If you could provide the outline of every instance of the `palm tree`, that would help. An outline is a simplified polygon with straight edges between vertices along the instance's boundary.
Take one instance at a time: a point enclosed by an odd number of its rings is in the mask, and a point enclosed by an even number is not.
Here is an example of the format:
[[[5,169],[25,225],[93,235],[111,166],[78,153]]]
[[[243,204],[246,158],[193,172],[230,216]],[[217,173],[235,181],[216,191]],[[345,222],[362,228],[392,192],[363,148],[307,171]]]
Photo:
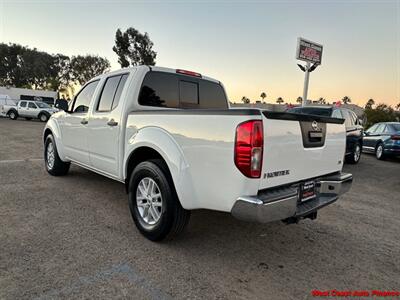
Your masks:
[[[296,100],[297,103],[302,103],[302,99],[303,101],[302,97],[299,96]]]
[[[265,92],[262,92],[260,96],[262,99],[264,103],[264,100],[266,97],[267,96]]]
[[[318,100],[318,103],[321,104],[326,104],[326,100],[322,97],[321,96]]]
[[[244,104],[249,104],[250,103],[250,99],[245,96],[243,96],[241,100]]]
[[[342,102],[346,104],[351,103],[351,99],[347,96],[345,96],[342,98]]]
[[[284,101],[282,97],[278,97],[276,101],[278,104],[282,104]]]
[[[372,109],[372,107],[375,103],[375,102],[372,98],[368,100],[365,106],[365,109]]]

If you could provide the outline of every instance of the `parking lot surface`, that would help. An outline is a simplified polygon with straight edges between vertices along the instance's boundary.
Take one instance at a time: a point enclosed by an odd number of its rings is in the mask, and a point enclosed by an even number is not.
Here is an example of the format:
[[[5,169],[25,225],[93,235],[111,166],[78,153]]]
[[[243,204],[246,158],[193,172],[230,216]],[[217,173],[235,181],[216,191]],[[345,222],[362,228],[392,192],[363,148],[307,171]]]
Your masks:
[[[345,165],[344,171],[353,173],[354,179],[352,190],[335,203],[319,211],[317,221],[305,220],[296,225],[286,225],[280,222],[265,224],[246,223],[236,220],[228,214],[208,211],[194,211],[186,232],[177,239],[162,243],[153,243],[141,236],[134,226],[129,212],[127,198],[123,185],[74,165],[66,177],[52,177],[46,173],[42,159],[42,137],[43,123],[23,120],[14,121],[0,117],[0,299],[70,299],[77,298],[162,299],[181,298],[200,299],[312,299],[311,290],[398,290],[400,286],[400,160],[379,161],[370,155],[363,155],[358,165]]]

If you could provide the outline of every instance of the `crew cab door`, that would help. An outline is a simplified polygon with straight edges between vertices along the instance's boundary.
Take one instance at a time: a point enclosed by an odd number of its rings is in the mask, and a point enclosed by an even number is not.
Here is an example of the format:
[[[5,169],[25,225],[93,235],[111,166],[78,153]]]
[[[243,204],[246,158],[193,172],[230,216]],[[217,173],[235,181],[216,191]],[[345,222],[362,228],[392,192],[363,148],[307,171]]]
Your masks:
[[[20,101],[18,104],[18,112],[19,116],[27,116],[27,101]]]
[[[65,154],[67,158],[79,163],[90,166],[90,162],[88,150],[88,112],[90,104],[94,96],[99,80],[96,80],[88,83],[83,87],[74,99],[70,110],[60,119],[60,127]]]
[[[100,171],[109,175],[117,177],[119,168],[119,148],[121,125],[122,105],[119,105],[122,93],[129,74],[119,74],[107,77],[101,85],[101,91],[94,104],[88,122],[88,135],[89,155],[92,167]]]
[[[26,113],[25,116],[34,118],[38,116],[39,112],[39,110],[37,106],[33,101],[29,101],[27,107]]]

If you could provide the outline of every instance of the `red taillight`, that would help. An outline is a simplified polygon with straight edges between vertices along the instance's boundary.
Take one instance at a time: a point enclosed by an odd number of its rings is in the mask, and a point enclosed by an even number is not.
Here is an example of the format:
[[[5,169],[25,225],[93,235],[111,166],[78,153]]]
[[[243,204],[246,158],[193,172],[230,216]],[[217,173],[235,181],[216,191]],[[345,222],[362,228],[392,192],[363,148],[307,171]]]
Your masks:
[[[190,76],[199,77],[201,78],[202,77],[200,73],[198,73],[191,71],[184,70],[180,69],[178,69],[177,68],[176,73],[178,73]]]
[[[263,125],[261,120],[252,120],[239,124],[236,130],[235,149],[235,164],[240,171],[246,176],[252,178],[259,178],[261,174],[262,163],[263,153]]]
[[[394,140],[400,140],[400,135],[391,135],[391,139]]]

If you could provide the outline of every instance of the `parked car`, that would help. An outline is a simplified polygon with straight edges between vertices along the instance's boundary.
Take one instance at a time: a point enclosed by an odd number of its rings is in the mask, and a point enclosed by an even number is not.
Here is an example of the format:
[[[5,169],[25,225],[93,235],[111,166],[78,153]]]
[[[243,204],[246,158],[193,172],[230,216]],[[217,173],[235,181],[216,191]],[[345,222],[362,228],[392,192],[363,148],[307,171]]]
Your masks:
[[[297,107],[289,109],[288,112],[306,114],[322,116],[330,116],[336,118],[345,119],[346,135],[346,147],[345,156],[346,162],[353,164],[358,163],[361,157],[362,148],[363,144],[363,129],[362,122],[357,116],[354,112],[348,109],[340,107],[324,106],[306,106],[304,107]]]
[[[36,118],[43,122],[47,122],[51,115],[58,111],[58,109],[50,107],[47,103],[42,102],[38,101],[28,101],[22,100],[18,102],[17,107],[12,107],[5,113],[11,118],[9,119],[15,120],[19,117],[23,117],[28,120]]]
[[[157,67],[139,66],[101,75],[89,81],[80,91],[68,108],[66,101],[58,100],[56,106],[65,110],[52,116],[45,127],[43,135],[45,166],[49,174],[57,176],[67,174],[71,162],[125,184],[133,220],[141,233],[151,240],[158,240],[180,233],[188,222],[191,209],[208,209],[228,212],[242,220],[265,222],[284,220],[288,223],[298,222],[302,218],[316,219],[317,210],[336,201],[340,195],[350,188],[353,175],[342,173],[345,132],[344,119],[271,112],[257,109],[229,109],[229,104],[222,84],[218,81],[195,72]]]
[[[375,124],[365,131],[364,138],[363,151],[370,153],[374,153],[377,159],[381,160],[389,156],[400,156],[400,122],[383,122]]]
[[[0,95],[0,116],[5,117],[7,116],[7,113],[11,108],[16,107],[16,102],[13,100],[7,95]]]

